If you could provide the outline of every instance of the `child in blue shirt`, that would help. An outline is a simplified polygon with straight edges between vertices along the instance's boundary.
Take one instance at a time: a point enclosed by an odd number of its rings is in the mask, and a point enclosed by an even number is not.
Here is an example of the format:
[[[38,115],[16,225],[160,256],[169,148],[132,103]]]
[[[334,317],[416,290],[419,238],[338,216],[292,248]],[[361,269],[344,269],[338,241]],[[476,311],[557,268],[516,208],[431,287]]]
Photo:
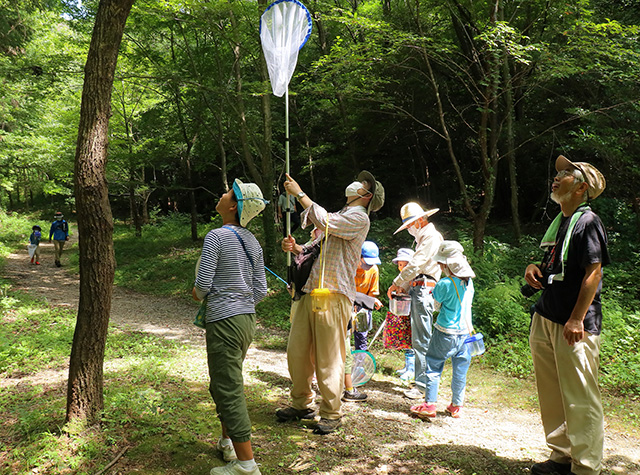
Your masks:
[[[32,232],[29,238],[30,245],[29,246],[29,253],[31,260],[30,259],[31,264],[40,265],[40,251],[39,246],[41,239],[41,227],[35,224],[32,228]]]
[[[426,356],[426,375],[425,402],[410,408],[411,413],[423,419],[435,417],[438,387],[445,361],[451,358],[452,363],[452,401],[445,411],[454,418],[459,417],[464,401],[467,374],[471,359],[471,355],[464,343],[472,331],[471,307],[474,291],[472,279],[476,276],[464,256],[461,244],[455,241],[443,241],[433,259],[442,268],[442,276],[434,288],[433,295],[436,302],[440,303],[440,312],[435,323],[433,335]]]

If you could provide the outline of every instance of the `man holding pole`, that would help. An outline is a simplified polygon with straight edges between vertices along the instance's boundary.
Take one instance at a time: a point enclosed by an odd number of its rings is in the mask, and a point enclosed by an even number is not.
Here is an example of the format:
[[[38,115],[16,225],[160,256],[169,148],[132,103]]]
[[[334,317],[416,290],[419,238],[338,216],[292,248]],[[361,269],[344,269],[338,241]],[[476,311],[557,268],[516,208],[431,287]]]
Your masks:
[[[284,186],[287,192],[296,197],[304,210],[301,215],[302,229],[312,224],[324,233],[322,256],[314,262],[309,278],[301,290],[305,293],[292,309],[291,327],[287,351],[288,365],[293,385],[291,390],[292,406],[277,410],[276,415],[280,421],[288,421],[314,418],[316,414],[314,406],[315,393],[312,387],[312,378],[316,373],[322,401],[319,410],[320,419],[313,432],[320,434],[334,432],[341,424],[341,399],[343,388],[346,350],[344,344],[355,295],[355,276],[361,254],[361,247],[366,238],[370,224],[368,212],[380,210],[384,202],[384,189],[371,173],[363,170],[345,190],[346,204],[342,210],[336,213],[329,213],[304,193],[298,183],[288,173]],[[311,291],[318,288],[322,273],[324,287],[330,291],[327,301],[326,310],[315,310],[312,301]],[[304,249],[290,235],[282,240],[282,250],[298,255]]]

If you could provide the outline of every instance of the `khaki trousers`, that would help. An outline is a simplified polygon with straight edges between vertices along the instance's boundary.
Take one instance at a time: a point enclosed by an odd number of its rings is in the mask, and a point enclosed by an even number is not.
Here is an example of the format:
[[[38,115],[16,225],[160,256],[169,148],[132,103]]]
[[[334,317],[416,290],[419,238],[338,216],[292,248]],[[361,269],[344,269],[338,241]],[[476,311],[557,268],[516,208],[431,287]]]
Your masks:
[[[530,333],[530,343],[535,373],[542,419],[547,445],[552,449],[551,460],[561,463],[572,463],[572,472],[578,475],[599,475],[602,468],[604,433],[604,418],[598,382],[600,336],[586,333],[584,338],[573,346],[568,345],[563,336],[563,326],[534,313]]]
[[[58,262],[60,261],[63,249],[66,241],[64,240],[54,240],[55,261]]]
[[[312,379],[315,371],[322,400],[319,411],[321,417],[335,420],[341,417],[341,398],[344,384],[345,344],[348,322],[351,316],[352,304],[345,295],[334,293],[329,296],[327,310],[319,312],[313,311],[311,295],[306,294],[292,307],[291,326],[287,351],[289,373],[293,384],[291,392],[292,406],[297,409],[313,408],[316,393],[312,390]]]

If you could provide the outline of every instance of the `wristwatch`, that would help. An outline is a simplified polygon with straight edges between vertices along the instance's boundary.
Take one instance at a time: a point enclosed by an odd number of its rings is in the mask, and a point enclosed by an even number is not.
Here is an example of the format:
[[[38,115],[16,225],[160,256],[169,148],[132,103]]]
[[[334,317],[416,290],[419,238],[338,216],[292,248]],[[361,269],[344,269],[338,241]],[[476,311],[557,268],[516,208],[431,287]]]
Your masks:
[[[296,196],[297,199],[299,200],[303,198],[303,197],[307,195],[306,194],[304,191],[300,191]]]

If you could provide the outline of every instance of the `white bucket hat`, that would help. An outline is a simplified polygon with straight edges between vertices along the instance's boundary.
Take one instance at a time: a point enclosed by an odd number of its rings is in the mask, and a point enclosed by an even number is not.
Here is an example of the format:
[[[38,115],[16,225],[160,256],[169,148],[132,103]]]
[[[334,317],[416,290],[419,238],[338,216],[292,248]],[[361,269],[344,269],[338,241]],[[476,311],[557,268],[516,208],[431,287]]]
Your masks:
[[[413,257],[414,253],[415,252],[411,249],[407,248],[399,248],[397,252],[397,256],[391,261],[396,265],[399,261],[403,261],[410,262]]]
[[[264,199],[261,191],[257,184],[253,183],[244,183],[237,179],[236,178],[233,184],[233,189],[238,205],[238,213],[241,226],[246,227],[250,220],[259,214],[265,207],[268,201]]]
[[[439,211],[439,208],[429,209],[425,210],[417,203],[413,202],[409,202],[402,207],[400,213],[403,224],[393,233],[395,234],[409,227],[413,222],[422,217],[429,217]]]
[[[467,259],[464,254],[464,250],[461,244],[456,241],[445,240],[441,243],[437,253],[431,258],[436,262],[446,264],[455,276],[461,278],[475,278],[475,274],[468,263]]]

